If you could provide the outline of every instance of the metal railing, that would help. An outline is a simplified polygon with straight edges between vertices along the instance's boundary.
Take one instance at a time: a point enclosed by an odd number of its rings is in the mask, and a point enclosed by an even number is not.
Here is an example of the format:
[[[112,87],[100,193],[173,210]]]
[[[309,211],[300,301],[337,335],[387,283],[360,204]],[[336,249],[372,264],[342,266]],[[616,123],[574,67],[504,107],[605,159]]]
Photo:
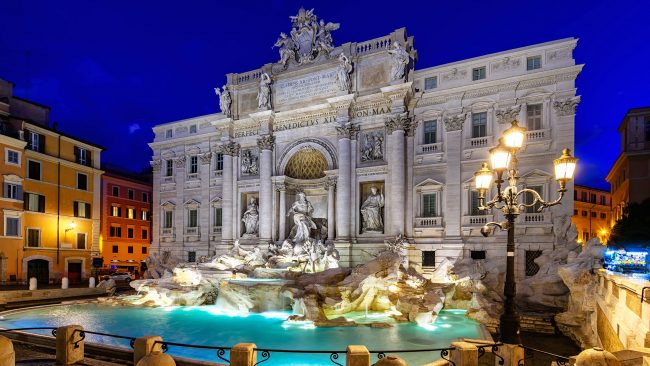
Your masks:
[[[340,366],[344,366],[340,363],[336,361],[340,358],[339,354],[346,354],[346,351],[338,351],[316,350],[295,350],[275,349],[271,349],[255,348],[254,351],[259,351],[261,355],[261,360],[259,360],[253,365],[255,366],[260,364],[269,360],[272,352],[279,353],[288,353],[311,354],[329,354],[329,360],[334,364]]]
[[[569,358],[559,355],[522,345],[518,346],[524,349],[524,358],[518,361],[517,366],[523,366],[526,360],[530,360],[534,357],[536,353],[542,354],[550,358],[554,361],[560,366],[564,366],[569,365]]]
[[[503,343],[497,343],[493,344],[487,344],[479,346],[477,344],[478,353],[478,357],[479,359],[486,354],[486,348],[489,348],[491,353],[495,356],[494,357],[499,359],[498,364],[500,365],[504,365],[505,363],[505,359],[497,353],[499,350],[499,346],[503,346]]]
[[[163,341],[155,341],[154,344],[160,344],[163,352],[165,353],[169,350],[169,346],[182,347],[188,348],[216,350],[216,356],[221,360],[225,362],[230,363],[229,359],[225,358],[226,352],[231,350],[233,347],[212,346],[204,345],[197,345],[180,343]]]
[[[89,331],[85,330],[77,329],[72,332],[74,333],[79,333],[79,339],[74,342],[74,348],[78,348],[81,341],[85,340],[86,334],[89,334],[114,338],[121,339],[129,340],[129,344],[131,348],[134,348],[134,343],[137,338],[106,333]],[[54,330],[52,335],[56,336],[56,330]]]
[[[452,366],[457,366],[450,358],[450,351],[455,350],[455,347],[449,347],[447,348],[420,349],[412,350],[394,350],[374,351],[370,350],[369,353],[372,354],[377,354],[377,358],[380,359],[384,358],[389,353],[393,354],[406,353],[429,352],[440,352],[440,358],[448,362]]]

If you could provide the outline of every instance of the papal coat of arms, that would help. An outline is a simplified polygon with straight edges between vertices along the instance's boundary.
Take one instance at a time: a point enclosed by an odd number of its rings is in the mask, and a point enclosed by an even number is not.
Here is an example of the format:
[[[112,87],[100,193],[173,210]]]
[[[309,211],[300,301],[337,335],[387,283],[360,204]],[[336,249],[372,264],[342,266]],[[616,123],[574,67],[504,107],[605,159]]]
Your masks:
[[[290,16],[293,27],[289,36],[282,32],[274,46],[279,47],[280,59],[279,63],[286,68],[290,60],[302,65],[312,62],[320,55],[330,58],[330,53],[334,48],[331,31],[336,30],[340,27],[340,23],[325,23],[321,18],[320,22],[312,10],[306,10],[302,7],[296,16]]]

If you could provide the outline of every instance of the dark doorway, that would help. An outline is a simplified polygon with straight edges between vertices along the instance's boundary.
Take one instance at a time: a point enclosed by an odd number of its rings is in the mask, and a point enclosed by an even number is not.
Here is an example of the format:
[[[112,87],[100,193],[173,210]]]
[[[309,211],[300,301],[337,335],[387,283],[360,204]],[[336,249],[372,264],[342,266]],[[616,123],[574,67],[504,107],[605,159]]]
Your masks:
[[[45,260],[41,259],[36,259],[28,261],[27,266],[28,264],[27,273],[27,281],[33,277],[37,278],[38,284],[49,284],[49,262]]]
[[[69,262],[68,265],[68,275],[69,283],[72,284],[78,284],[81,282],[82,264],[82,263]]]

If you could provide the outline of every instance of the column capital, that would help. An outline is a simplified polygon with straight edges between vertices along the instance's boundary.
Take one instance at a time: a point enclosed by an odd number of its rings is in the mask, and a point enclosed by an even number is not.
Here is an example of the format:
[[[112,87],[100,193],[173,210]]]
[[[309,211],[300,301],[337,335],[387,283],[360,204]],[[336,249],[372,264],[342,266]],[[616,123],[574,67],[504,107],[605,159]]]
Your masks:
[[[239,144],[233,141],[228,141],[221,145],[220,152],[225,155],[234,156],[240,155],[239,154],[240,148]]]
[[[159,159],[154,160],[150,161],[150,166],[151,166],[153,171],[159,171],[161,167],[161,160]]]
[[[409,137],[414,137],[419,121],[418,121],[414,119],[410,119],[410,120],[405,128],[406,135]]]
[[[495,115],[498,123],[500,124],[504,124],[512,122],[514,120],[518,119],[519,114],[521,109],[521,104],[516,105],[505,108],[496,109]]]
[[[275,190],[279,192],[286,192],[287,188],[287,185],[283,182],[281,183],[275,183]]]
[[[328,188],[332,188],[336,189],[336,187],[338,179],[337,177],[328,177],[325,183],[325,188],[330,189]]]
[[[394,131],[399,130],[406,131],[412,123],[410,118],[409,118],[407,113],[401,113],[401,114],[389,116],[385,123],[386,130],[389,135],[393,133]]]
[[[444,117],[444,121],[445,131],[449,132],[450,131],[455,131],[462,130],[463,125],[467,117],[467,113],[462,113],[458,114],[450,115]]]
[[[273,150],[274,148],[275,138],[273,135],[267,134],[269,135],[264,135],[259,137],[257,140],[257,144],[261,151],[262,150]]]
[[[356,140],[359,132],[360,130],[359,126],[349,123],[342,126],[337,126],[335,127],[337,131],[338,139],[342,139],[347,138],[351,140]]]
[[[580,96],[576,96],[560,100],[556,100],[553,102],[553,106],[558,116],[566,116],[575,115],[577,106],[580,101]]]

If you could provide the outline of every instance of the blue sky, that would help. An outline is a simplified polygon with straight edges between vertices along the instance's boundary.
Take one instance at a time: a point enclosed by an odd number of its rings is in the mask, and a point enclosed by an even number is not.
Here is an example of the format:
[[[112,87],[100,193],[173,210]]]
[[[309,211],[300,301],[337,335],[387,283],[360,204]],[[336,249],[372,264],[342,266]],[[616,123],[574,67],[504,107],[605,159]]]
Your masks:
[[[52,107],[52,119],[59,122],[60,129],[108,147],[103,160],[135,170],[147,167],[151,152],[146,144],[152,139],[151,127],[157,124],[219,111],[213,87],[225,83],[225,73],[247,71],[278,59],[277,49],[271,48],[279,33],[290,31],[289,16],[295,14],[300,7],[313,8],[319,17],[342,24],[333,35],[335,43],[361,41],[387,34],[397,28],[404,27],[414,37],[419,56],[418,69],[505,50],[567,37],[580,38],[575,54],[577,62],[587,64],[577,81],[578,93],[583,97],[576,118],[576,154],[581,160],[578,183],[609,189],[604,178],[620,150],[616,128],[628,108],[650,105],[650,73],[647,66],[650,55],[649,1],[411,1],[407,2],[305,1],[196,1],[176,2],[154,1],[9,1],[3,2],[0,26],[0,77],[16,83],[15,94]]]

